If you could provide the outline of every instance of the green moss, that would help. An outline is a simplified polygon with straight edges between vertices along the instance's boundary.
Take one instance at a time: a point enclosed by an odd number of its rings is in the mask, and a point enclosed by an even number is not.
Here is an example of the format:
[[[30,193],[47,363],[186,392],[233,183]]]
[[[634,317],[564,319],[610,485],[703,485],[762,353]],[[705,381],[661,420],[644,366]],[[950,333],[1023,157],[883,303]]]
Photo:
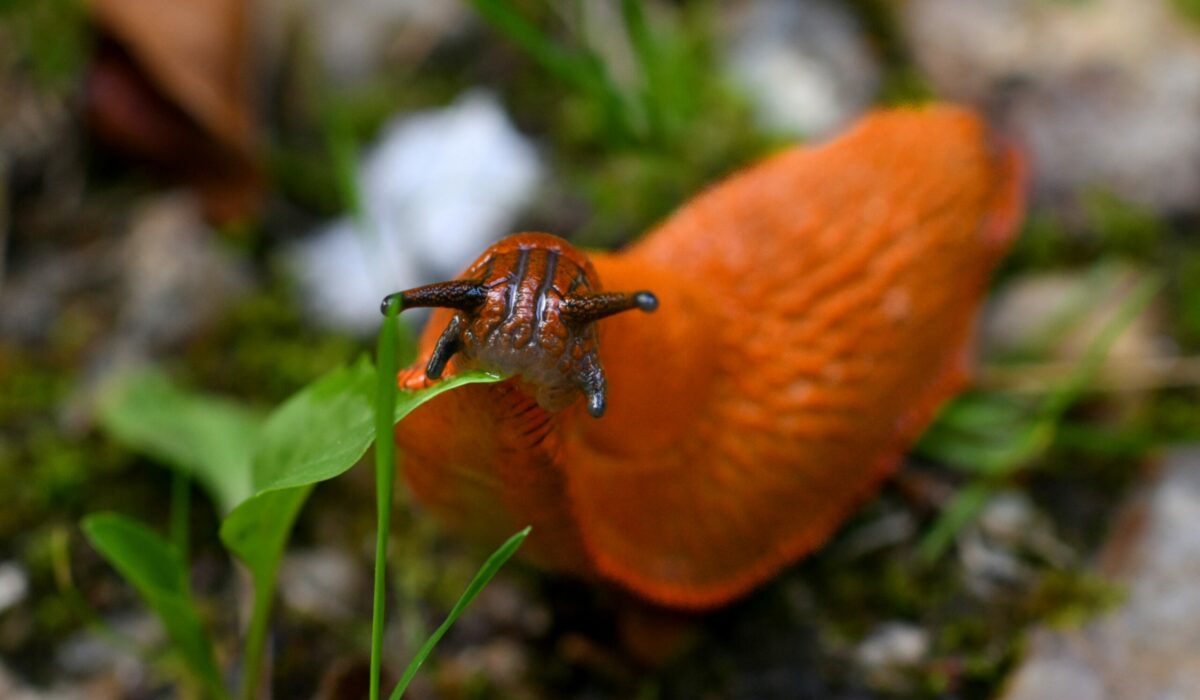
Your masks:
[[[18,361],[0,370],[0,414],[0,423],[9,426],[28,420],[30,416],[52,410],[65,396],[69,388],[69,378],[60,372],[34,365],[24,361]]]
[[[1186,19],[1196,24],[1200,24],[1200,0],[1173,0],[1172,5],[1177,12]]]
[[[0,543],[22,534],[34,525],[76,515],[98,495],[92,487],[97,481],[120,474],[131,463],[131,458],[103,441],[90,436],[64,434],[59,425],[62,407],[75,389],[78,377],[58,365],[71,359],[53,352],[24,350],[0,346],[0,493],[4,494],[5,507],[0,510]]]
[[[1160,443],[1200,442],[1200,402],[1196,401],[1195,389],[1177,388],[1167,391],[1161,392],[1148,407],[1143,422],[1143,432]]]
[[[1023,228],[1003,266],[1002,273],[1006,275],[1018,270],[1049,269],[1081,266],[1116,257],[1154,263],[1168,262],[1162,256],[1170,249],[1171,227],[1169,222],[1151,209],[1123,199],[1107,190],[1093,189],[1080,194],[1077,211],[1069,211],[1034,208],[1027,214]]]
[[[278,283],[267,290],[255,293],[237,302],[213,330],[189,345],[184,361],[193,376],[195,384],[215,393],[231,394],[261,405],[276,403],[335,366],[345,363],[366,351],[366,345],[359,340],[322,331],[307,323],[284,286]]]
[[[887,105],[920,105],[936,99],[937,95],[928,78],[915,67],[889,69],[884,75],[879,98],[880,102]]]
[[[1022,229],[1009,254],[1003,263],[1002,274],[1010,274],[1015,270],[1047,269],[1061,266],[1071,261],[1074,253],[1071,236],[1057,214],[1048,211],[1035,209],[1026,216]]]
[[[882,104],[891,105],[922,104],[936,97],[933,87],[915,64],[905,41],[905,35],[898,18],[897,4],[888,0],[849,0],[848,5],[857,16],[867,40],[875,49],[881,61],[882,77],[879,100]]]
[[[1175,309],[1177,313],[1176,320],[1181,341],[1191,350],[1200,349],[1200,250],[1189,248],[1180,251],[1176,259],[1178,267],[1171,290]]]
[[[1150,209],[1123,199],[1106,190],[1098,189],[1084,193],[1082,200],[1082,205],[1086,227],[1094,236],[1097,248],[1105,254],[1144,260],[1149,260],[1162,250],[1162,244],[1168,234],[1168,225],[1160,216]]]
[[[1076,627],[1105,612],[1112,610],[1125,600],[1126,592],[1123,587],[1095,574],[1077,571],[1050,571],[1045,574],[1027,601],[1028,611],[1031,618],[1058,627]]]
[[[66,94],[73,89],[82,71],[91,47],[84,0],[2,0],[0,4],[0,47],[7,45],[12,47],[33,78],[42,86]],[[4,58],[4,51],[0,51],[0,59]]]

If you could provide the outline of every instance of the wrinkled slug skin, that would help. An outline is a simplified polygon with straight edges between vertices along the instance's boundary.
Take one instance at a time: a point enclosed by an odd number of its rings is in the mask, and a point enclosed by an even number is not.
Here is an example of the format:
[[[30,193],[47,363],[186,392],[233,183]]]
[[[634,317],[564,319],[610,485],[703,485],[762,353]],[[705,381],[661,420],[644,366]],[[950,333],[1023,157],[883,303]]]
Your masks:
[[[404,471],[418,500],[445,522],[489,542],[533,523],[527,556],[550,568],[613,581],[653,602],[698,610],[727,604],[827,540],[847,515],[879,486],[944,401],[960,389],[966,377],[974,320],[992,270],[1010,242],[1023,208],[1023,164],[1013,151],[996,145],[977,116],[963,109],[946,106],[874,112],[829,144],[789,149],[735,175],[694,198],[639,243],[620,253],[591,256],[604,289],[653,289],[661,303],[656,314],[624,314],[600,321],[600,357],[608,377],[608,414],[592,420],[579,402],[556,414],[538,408],[516,380],[449,391],[420,408],[397,428],[397,441],[407,455]],[[423,335],[419,362],[400,376],[402,386],[418,375],[450,313],[439,312]]]

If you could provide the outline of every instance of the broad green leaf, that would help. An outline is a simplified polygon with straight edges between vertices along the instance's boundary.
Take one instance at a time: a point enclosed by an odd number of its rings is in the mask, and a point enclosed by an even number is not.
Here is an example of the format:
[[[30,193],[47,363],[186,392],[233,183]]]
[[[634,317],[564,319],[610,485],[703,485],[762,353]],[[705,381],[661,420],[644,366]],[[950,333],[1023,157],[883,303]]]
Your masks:
[[[374,438],[375,373],[370,361],[365,358],[353,365],[333,371],[293,396],[268,417],[254,462],[254,480],[256,493],[317,483],[337,476],[349,469],[360,459]],[[399,392],[396,404],[396,421],[422,403],[443,392],[468,383],[495,381],[499,378],[479,371],[459,375],[418,392]]]
[[[129,375],[118,381],[101,396],[99,417],[102,425],[115,439],[193,478],[203,487],[222,513],[227,513],[253,493],[250,458],[261,426],[261,416],[233,402],[182,390],[161,373],[150,371]]]
[[[262,486],[255,495],[238,506],[225,520],[221,529],[221,537],[228,549],[238,555],[257,576],[273,577],[293,522],[312,485],[336,477],[350,468],[360,459],[374,438],[375,428],[373,414],[375,391],[374,370],[365,358],[351,367],[334,370],[289,399],[268,418],[254,462],[256,481]],[[424,402],[443,392],[464,384],[497,381],[500,377],[480,372],[463,374],[418,392],[398,392],[395,411],[397,421]]]
[[[389,696],[389,700],[399,700],[415,675],[440,640],[467,607],[507,561],[513,556],[531,531],[532,527],[527,527],[511,537],[492,554],[469,584],[442,624],[428,639],[410,663],[400,681]]]
[[[311,484],[336,476],[353,466],[365,451],[373,437],[372,406],[374,372],[370,361],[364,357],[351,366],[339,368],[327,374],[288,399],[268,417],[253,462],[255,493]]]
[[[351,468],[361,458],[375,437],[374,409],[376,378],[371,363],[365,358],[354,365],[334,370],[287,400],[267,418],[253,462],[257,493],[234,509],[221,525],[221,538],[226,547],[247,565],[254,577],[255,603],[249,635],[247,667],[257,668],[279,566],[293,524],[314,484],[336,477]],[[397,421],[419,405],[445,391],[470,383],[498,381],[499,377],[479,372],[460,375],[418,392],[398,392],[395,413]]]
[[[311,485],[264,492],[253,496],[237,508],[224,520],[220,529],[220,536],[227,549],[245,563],[256,579],[273,580],[287,542],[288,535],[301,507],[311,490]]]
[[[202,626],[190,591],[185,563],[177,550],[161,536],[133,519],[114,513],[100,513],[87,516],[82,523],[82,528],[94,548],[132,585],[161,620],[172,643],[193,673],[218,697],[226,696],[215,659],[212,644]]]
[[[252,575],[254,598],[249,629],[247,633],[242,662],[243,672],[242,697],[252,698],[257,688],[268,625],[280,563],[293,525],[312,488],[312,485],[263,492],[255,495],[235,509],[222,523],[220,537],[226,548],[245,563]]]

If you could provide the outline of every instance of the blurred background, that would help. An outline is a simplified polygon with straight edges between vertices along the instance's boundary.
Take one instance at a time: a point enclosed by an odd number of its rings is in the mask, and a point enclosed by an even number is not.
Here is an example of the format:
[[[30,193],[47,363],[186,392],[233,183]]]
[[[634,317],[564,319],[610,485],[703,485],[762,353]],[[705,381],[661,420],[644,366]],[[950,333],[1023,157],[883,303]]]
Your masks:
[[[412,698],[987,698],[1200,696],[1200,555],[1200,457],[1185,446],[1200,437],[1200,247],[1200,3],[1195,0],[586,0],[0,0],[0,698],[176,698],[178,666],[160,654],[164,633],[136,595],[80,536],[81,516],[113,509],[166,529],[177,480],[106,417],[105,386],[129,369],[159,367],[176,387],[262,412],[333,367],[370,350],[384,293],[454,276],[491,241],[517,230],[547,230],[594,248],[631,242],[705,185],[786,144],[828,138],[871,107],[939,100],[971,103],[1032,158],[1031,205],[1022,233],[998,276],[982,329],[974,387],[945,409],[894,480],[828,546],[749,598],[706,619],[681,657],[651,669],[627,652],[612,624],[608,593],[515,566],[489,586],[428,663]],[[273,697],[349,697],[368,656],[374,492],[366,469],[317,488],[284,559],[271,645]],[[445,615],[483,556],[404,508],[396,515],[388,664],[402,669],[421,633]],[[235,654],[243,589],[216,537],[218,513],[198,494],[190,507],[191,580],[223,660]],[[1079,688],[1108,688],[1112,695],[1075,695]]]

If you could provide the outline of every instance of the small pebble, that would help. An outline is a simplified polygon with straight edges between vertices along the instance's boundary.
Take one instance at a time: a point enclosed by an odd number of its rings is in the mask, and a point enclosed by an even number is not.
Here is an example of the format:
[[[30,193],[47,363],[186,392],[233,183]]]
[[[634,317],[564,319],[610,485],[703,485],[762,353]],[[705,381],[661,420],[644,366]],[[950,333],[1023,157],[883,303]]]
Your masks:
[[[931,643],[928,631],[911,623],[894,621],[881,624],[856,647],[855,659],[873,686],[884,688],[903,688],[905,684],[905,672],[914,669],[928,657]]]
[[[1035,198],[1053,207],[1069,207],[1079,194],[1098,187],[1165,213],[1198,210],[1200,185],[1200,36],[1172,0],[1099,0],[1052,2],[1044,0],[915,0],[899,4],[902,28],[917,63],[941,97],[988,107],[1010,136],[1030,148]]]
[[[0,614],[24,601],[27,596],[29,587],[28,576],[24,568],[19,563],[8,561],[10,562],[0,562]]]
[[[356,615],[367,589],[366,578],[361,565],[355,558],[337,548],[323,548],[315,550],[299,551],[286,555],[281,567],[279,582],[282,599],[295,611],[324,622],[338,622],[350,620]]]
[[[1031,637],[1026,658],[1006,684],[1002,700],[1049,700],[1067,697],[1083,699],[1164,700],[1200,698],[1200,588],[1195,584],[1200,578],[1200,445],[1175,449],[1164,459],[1161,474],[1130,500],[1124,517],[1118,518],[1108,546],[1123,552],[1105,551],[1100,560],[1112,563],[1105,572],[1126,588],[1126,599],[1119,607],[1098,615],[1079,628],[1037,630]]]

